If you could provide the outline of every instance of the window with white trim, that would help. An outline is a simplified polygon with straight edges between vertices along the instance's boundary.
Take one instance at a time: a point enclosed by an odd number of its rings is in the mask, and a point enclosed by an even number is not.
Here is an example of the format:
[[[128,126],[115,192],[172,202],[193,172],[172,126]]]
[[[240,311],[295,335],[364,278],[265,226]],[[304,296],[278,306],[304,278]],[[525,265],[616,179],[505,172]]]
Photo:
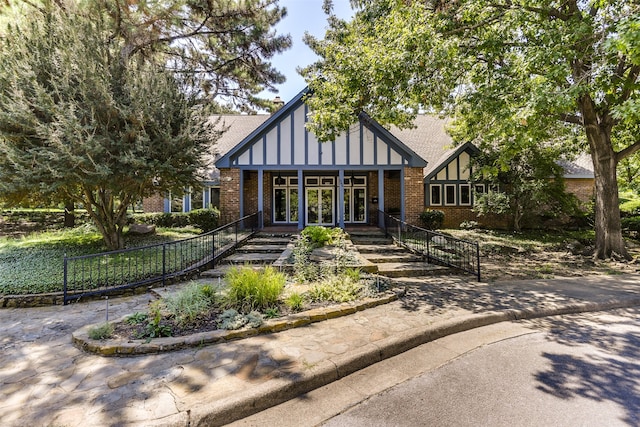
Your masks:
[[[445,189],[444,191],[445,193],[445,205],[449,206],[456,205],[456,185],[454,184],[446,184],[444,185]]]
[[[441,185],[437,184],[431,184],[430,187],[430,205],[437,206],[441,205],[442,203]]]

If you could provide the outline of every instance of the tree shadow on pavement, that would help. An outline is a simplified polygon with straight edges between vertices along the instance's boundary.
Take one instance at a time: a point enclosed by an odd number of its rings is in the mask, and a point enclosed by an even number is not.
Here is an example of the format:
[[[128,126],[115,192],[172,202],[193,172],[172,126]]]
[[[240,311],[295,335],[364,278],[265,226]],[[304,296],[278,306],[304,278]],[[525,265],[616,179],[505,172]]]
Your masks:
[[[534,378],[538,383],[537,388],[558,398],[567,399],[578,397],[590,399],[597,402],[610,401],[615,403],[625,410],[627,418],[622,421],[630,425],[640,425],[640,332],[636,323],[629,318],[637,318],[640,310],[635,309],[615,310],[605,315],[591,316],[577,315],[546,318],[528,322],[547,331],[547,339],[565,346],[576,348],[581,346],[585,349],[569,350],[564,354],[544,352],[542,356],[548,360],[548,369],[537,373]]]

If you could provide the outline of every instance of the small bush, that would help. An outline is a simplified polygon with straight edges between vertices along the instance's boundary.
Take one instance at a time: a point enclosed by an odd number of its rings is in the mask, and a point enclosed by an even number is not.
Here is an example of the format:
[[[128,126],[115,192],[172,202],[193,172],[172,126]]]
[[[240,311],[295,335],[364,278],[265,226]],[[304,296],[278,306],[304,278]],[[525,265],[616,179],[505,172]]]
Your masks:
[[[126,318],[126,322],[131,325],[135,325],[140,324],[147,320],[148,315],[145,313],[136,312]]]
[[[114,330],[113,324],[109,323],[104,323],[104,324],[92,328],[88,331],[88,335],[90,339],[97,340],[102,340],[107,339],[112,337]]]
[[[255,310],[263,311],[268,308],[275,307],[281,294],[285,286],[286,278],[284,274],[277,271],[271,266],[267,266],[262,270],[255,270],[246,266],[241,268],[233,267],[225,274],[225,281],[228,285],[227,292],[225,296],[226,304],[229,308],[233,308],[241,312],[249,312]]]
[[[620,204],[620,210],[623,215],[628,216],[635,216],[640,215],[640,199],[633,199]]]
[[[209,286],[203,286],[196,283],[192,283],[174,295],[170,296],[165,299],[166,310],[173,316],[179,325],[183,325],[195,322],[197,318],[208,312],[215,300]]]
[[[444,212],[439,210],[425,209],[419,216],[420,220],[425,228],[433,230],[441,228],[444,221],[445,216]]]
[[[635,216],[631,217],[621,218],[621,224],[623,229],[631,231],[640,232],[640,216]]]
[[[253,311],[245,315],[242,314],[233,309],[228,309],[218,317],[218,326],[220,329],[231,330],[239,329],[245,326],[256,328],[263,324],[263,320],[262,316],[259,312]]]
[[[343,276],[338,275],[325,278],[324,280],[310,289],[309,294],[310,299],[317,302],[321,301],[344,302],[352,301],[357,299],[365,286],[361,282],[357,282],[350,280]]]
[[[161,322],[163,318],[162,311],[164,307],[161,301],[153,301],[149,306],[149,319],[147,324],[145,330],[143,337],[152,338],[166,337],[171,336],[172,331],[170,325],[162,324]]]
[[[171,228],[178,228],[185,227],[189,225],[189,218],[187,213],[165,213],[158,215],[155,219],[155,223],[158,227]]]
[[[201,209],[193,210],[188,213],[189,222],[191,225],[201,229],[204,232],[212,231],[218,228],[220,214],[218,209]]]
[[[307,226],[301,233],[301,238],[311,243],[312,247],[321,247],[328,244],[333,244],[340,239],[343,234],[342,230],[338,228],[333,228],[333,229],[322,226]]]
[[[303,296],[298,293],[292,293],[284,301],[286,306],[291,310],[295,312],[302,310],[302,309],[304,305],[304,300]]]

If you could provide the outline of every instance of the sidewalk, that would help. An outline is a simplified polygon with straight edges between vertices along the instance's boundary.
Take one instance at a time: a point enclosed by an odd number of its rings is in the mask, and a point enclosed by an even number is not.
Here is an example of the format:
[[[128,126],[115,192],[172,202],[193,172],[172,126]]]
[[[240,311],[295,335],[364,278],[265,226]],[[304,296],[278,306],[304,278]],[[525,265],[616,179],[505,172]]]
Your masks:
[[[624,275],[493,283],[485,284],[454,276],[405,280],[407,295],[392,303],[304,327],[227,343],[149,356],[122,358],[108,358],[84,353],[71,345],[71,333],[85,324],[104,322],[107,306],[105,300],[63,307],[0,310],[0,321],[3,331],[0,337],[0,426],[80,426],[223,425],[329,383],[365,367],[437,338],[489,324],[517,319],[640,305],[640,275]],[[151,297],[142,295],[109,300],[109,319],[143,310]]]

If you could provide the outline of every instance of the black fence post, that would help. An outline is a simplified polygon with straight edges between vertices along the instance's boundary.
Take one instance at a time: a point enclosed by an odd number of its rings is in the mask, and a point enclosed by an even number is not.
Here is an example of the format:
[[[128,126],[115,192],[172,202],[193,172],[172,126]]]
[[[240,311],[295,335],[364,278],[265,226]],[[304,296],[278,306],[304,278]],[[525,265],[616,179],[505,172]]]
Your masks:
[[[479,283],[481,280],[480,260],[480,252],[479,245],[480,244],[476,243],[476,250],[477,268],[477,277]]]
[[[67,259],[67,255],[65,252],[63,262],[63,305],[67,305],[67,297],[68,293],[67,288],[67,280],[68,268]]]
[[[166,244],[163,243],[162,246],[162,285],[166,287]]]

